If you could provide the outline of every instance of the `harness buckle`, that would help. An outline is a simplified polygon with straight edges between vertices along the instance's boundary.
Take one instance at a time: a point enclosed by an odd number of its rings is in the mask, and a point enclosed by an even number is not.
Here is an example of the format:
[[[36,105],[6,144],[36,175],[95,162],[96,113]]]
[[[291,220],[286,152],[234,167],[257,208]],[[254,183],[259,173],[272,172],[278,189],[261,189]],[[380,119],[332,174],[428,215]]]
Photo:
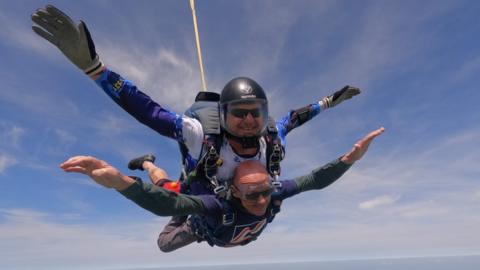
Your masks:
[[[280,166],[280,162],[282,161],[284,157],[284,153],[282,150],[282,148],[279,143],[276,139],[272,151],[269,157],[269,168],[268,168],[271,175],[279,175],[281,170]]]
[[[272,184],[275,188],[276,189],[280,189],[282,187],[282,183],[279,181],[273,181]]]
[[[204,168],[205,176],[210,180],[217,172],[217,171],[219,156],[216,150],[213,145],[210,145],[208,151],[205,156],[204,161]]]
[[[215,187],[214,190],[215,195],[220,195],[218,196],[223,197],[227,194],[225,194],[227,190],[225,186],[223,185],[219,185]]]
[[[272,181],[272,185],[273,185],[276,191],[282,187],[282,183],[278,180],[278,174],[275,174]]]
[[[229,226],[233,224],[235,220],[235,216],[233,212],[231,213],[227,213],[223,214],[222,219],[222,224],[225,226]]]
[[[279,163],[283,158],[284,154],[281,147],[277,142],[274,146],[273,144],[272,155],[270,157],[270,161],[274,163]]]

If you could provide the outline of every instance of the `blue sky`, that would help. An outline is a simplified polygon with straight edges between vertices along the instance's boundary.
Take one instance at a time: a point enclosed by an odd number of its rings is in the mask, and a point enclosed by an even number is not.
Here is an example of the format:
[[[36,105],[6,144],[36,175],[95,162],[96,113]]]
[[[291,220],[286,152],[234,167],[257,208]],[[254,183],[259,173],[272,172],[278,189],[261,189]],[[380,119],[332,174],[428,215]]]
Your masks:
[[[131,80],[162,105],[180,113],[185,110],[201,87],[194,43],[193,25],[188,1],[44,1],[0,2],[0,78],[2,85],[0,92],[0,269],[71,269],[164,266],[172,265],[270,262],[480,254],[480,181],[480,125],[478,77],[480,73],[480,25],[478,19],[480,4],[476,1],[222,1],[198,1],[197,9],[208,87],[217,92],[233,77],[248,76],[256,79],[267,91],[272,115],[279,118],[292,109],[314,102],[347,84],[361,87],[362,94],[319,116],[289,135],[282,175],[286,178],[302,175],[348,151],[356,140],[375,128],[385,126],[388,131],[375,141],[367,155],[335,184],[323,190],[300,195],[285,202],[281,213],[257,241],[245,247],[228,249],[212,248],[201,242],[170,254],[157,252],[156,239],[167,219],[154,216],[131,203],[114,191],[95,186],[86,176],[64,173],[57,166],[71,156],[81,154],[92,155],[106,160],[126,173],[146,177],[145,173],[129,172],[125,165],[133,157],[152,151],[173,179],[178,176],[180,160],[176,143],[141,125],[121,109],[98,87],[70,63],[56,48],[33,33],[29,16],[37,8],[51,2],[76,20],[82,19],[87,23],[100,56],[108,67]]]

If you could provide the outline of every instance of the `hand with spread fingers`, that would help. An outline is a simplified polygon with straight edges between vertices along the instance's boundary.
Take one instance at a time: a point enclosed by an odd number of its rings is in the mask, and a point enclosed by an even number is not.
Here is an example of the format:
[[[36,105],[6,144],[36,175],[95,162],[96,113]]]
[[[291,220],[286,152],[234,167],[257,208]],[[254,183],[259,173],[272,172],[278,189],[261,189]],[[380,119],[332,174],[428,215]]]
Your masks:
[[[357,161],[361,159],[368,149],[370,144],[376,137],[380,135],[385,131],[385,127],[382,127],[378,129],[374,131],[373,131],[357,142],[354,146],[352,150],[341,158],[342,161],[348,164],[352,164]]]
[[[74,172],[81,173],[87,175],[91,178],[97,183],[105,187],[109,188],[113,188],[119,190],[124,190],[136,181],[131,178],[124,175],[117,169],[110,165],[106,162],[90,156],[76,156],[69,159],[59,166],[66,172]]]
[[[104,67],[95,50],[95,46],[85,23],[82,21],[77,25],[71,18],[52,5],[47,5],[45,8],[37,9],[31,16],[32,21],[37,24],[32,26],[33,31],[60,49],[61,52],[74,64],[88,75],[93,76],[101,71]]]

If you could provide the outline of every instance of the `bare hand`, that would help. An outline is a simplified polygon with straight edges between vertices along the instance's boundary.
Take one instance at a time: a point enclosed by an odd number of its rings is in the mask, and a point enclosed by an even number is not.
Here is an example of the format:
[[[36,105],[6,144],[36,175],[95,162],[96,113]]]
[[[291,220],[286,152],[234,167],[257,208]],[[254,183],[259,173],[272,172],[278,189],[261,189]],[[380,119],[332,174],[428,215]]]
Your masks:
[[[370,133],[356,143],[351,151],[343,156],[341,159],[344,162],[348,164],[352,164],[358,160],[360,160],[366,152],[367,151],[370,144],[373,140],[374,139],[385,131],[385,127],[382,127]]]
[[[87,175],[91,178],[96,182],[101,185],[108,188],[114,188],[118,190],[122,190],[126,188],[135,182],[133,179],[124,175],[119,171],[115,168],[104,161],[90,156],[76,156],[69,159],[59,166],[66,172],[74,172],[81,173]]]

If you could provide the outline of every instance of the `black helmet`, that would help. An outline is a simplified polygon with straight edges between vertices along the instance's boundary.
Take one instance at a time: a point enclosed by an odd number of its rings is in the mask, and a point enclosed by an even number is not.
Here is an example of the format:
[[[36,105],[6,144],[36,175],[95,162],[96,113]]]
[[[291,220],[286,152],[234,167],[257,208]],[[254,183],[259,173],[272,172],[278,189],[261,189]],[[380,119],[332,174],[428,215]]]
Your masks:
[[[246,100],[258,99],[263,100],[267,103],[267,99],[263,88],[259,84],[252,79],[245,77],[239,77],[233,79],[226,84],[221,93],[220,100],[220,104],[228,103],[233,101]]]
[[[222,91],[220,96],[221,126],[231,135],[239,137],[246,137],[238,134],[229,127],[227,123],[227,115],[230,111],[231,108],[238,104],[259,104],[258,108],[252,116],[259,119],[258,122],[260,126],[257,133],[248,137],[258,137],[264,134],[267,125],[268,115],[268,102],[264,91],[260,85],[252,79],[245,77],[239,77],[233,79],[226,84]]]

